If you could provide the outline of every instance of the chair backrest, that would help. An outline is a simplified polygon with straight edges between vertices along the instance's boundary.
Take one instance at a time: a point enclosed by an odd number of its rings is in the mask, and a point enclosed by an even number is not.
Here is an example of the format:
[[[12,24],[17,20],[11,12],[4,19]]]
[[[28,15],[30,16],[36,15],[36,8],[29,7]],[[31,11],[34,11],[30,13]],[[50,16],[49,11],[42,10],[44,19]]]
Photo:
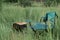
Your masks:
[[[51,25],[54,26],[55,24],[55,17],[58,17],[56,13],[57,12],[49,12],[47,13],[46,14],[46,19],[49,20]]]
[[[46,13],[46,16],[47,20],[52,21],[50,22],[54,22],[56,16],[57,16],[56,12],[50,12]]]

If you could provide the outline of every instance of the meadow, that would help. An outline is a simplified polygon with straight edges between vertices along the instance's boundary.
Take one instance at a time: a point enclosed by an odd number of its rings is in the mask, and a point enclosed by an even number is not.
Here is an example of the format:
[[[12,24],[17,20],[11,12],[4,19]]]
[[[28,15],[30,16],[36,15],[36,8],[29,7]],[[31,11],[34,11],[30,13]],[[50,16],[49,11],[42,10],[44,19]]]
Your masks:
[[[60,40],[59,37],[60,39],[60,26],[59,28],[60,24],[60,20],[59,22],[60,18],[60,7],[28,7],[24,8],[19,6],[16,6],[11,4],[7,5],[9,4],[3,4],[2,7],[2,12],[0,12],[0,40],[56,40]],[[23,35],[21,32],[14,32],[12,29],[14,21],[15,22],[25,22],[26,20],[26,18],[32,20],[32,24],[34,22],[40,22],[40,18],[46,14],[46,12],[50,12],[51,11],[56,11],[56,12],[58,15],[58,17],[55,30],[54,29],[54,34],[58,35],[53,37],[55,38],[52,38],[51,34],[48,33],[44,34],[44,36],[39,35],[39,38],[37,39],[34,37],[34,33],[33,32],[29,26],[28,27],[27,33],[25,33],[25,30]],[[43,33],[42,32],[42,34],[43,34]],[[47,35],[46,36],[46,34],[47,34]]]

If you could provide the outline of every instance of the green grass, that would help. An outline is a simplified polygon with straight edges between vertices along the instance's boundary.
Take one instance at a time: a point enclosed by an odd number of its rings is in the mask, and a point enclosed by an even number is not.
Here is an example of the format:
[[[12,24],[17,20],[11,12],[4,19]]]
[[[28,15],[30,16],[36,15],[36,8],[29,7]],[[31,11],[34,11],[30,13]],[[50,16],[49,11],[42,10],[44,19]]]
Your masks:
[[[0,40],[38,40],[38,39],[35,38],[32,31],[28,25],[28,29],[26,34],[24,31],[24,34],[20,33],[21,32],[17,33],[19,32],[14,32],[12,29],[14,21],[15,22],[24,22],[26,19],[26,15],[28,19],[32,20],[32,22],[40,22],[40,17],[45,15],[46,12],[55,11],[57,12],[58,16],[59,16],[57,26],[56,24],[56,29],[53,31],[55,31],[54,35],[55,34],[57,33],[57,37],[53,36],[55,37],[53,39],[50,33],[48,33],[44,34],[44,36],[39,35],[39,40],[54,40],[59,40],[60,32],[60,26],[59,28],[60,24],[59,26],[60,22],[59,19],[60,21],[60,8],[58,7],[28,7],[24,8],[19,6],[7,5],[3,5],[2,8],[2,12],[0,12]],[[41,34],[43,35],[43,33]],[[47,34],[47,35],[46,36],[46,34]]]

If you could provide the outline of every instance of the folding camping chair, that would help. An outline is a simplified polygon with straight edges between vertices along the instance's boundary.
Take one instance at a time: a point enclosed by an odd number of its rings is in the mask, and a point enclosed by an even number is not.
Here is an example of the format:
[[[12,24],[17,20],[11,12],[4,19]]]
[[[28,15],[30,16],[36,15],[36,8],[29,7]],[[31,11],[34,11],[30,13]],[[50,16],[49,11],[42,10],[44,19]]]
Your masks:
[[[55,27],[55,22],[56,18],[58,18],[57,14],[55,13],[57,12],[49,12],[47,13],[46,13],[45,17],[41,17],[41,20],[42,18],[44,23],[45,21],[45,23],[49,21],[50,21],[50,22],[52,29],[54,25]]]
[[[35,25],[31,25],[31,21],[28,21],[32,30],[35,32],[38,30],[43,30],[47,31],[48,27],[48,24],[47,26],[46,22],[49,20],[51,23],[51,28],[53,29],[55,26],[55,17],[57,16],[58,19],[57,13],[56,15],[56,12],[48,12],[48,14],[47,12],[45,16],[46,17],[41,17],[41,20],[43,18],[43,22],[45,22],[45,23],[45,24],[38,22],[40,23],[36,22],[38,23],[35,23]]]
[[[45,17],[41,17],[42,20],[43,18],[43,23],[44,21],[46,25],[48,21],[49,21],[51,25],[50,24],[50,28],[52,29],[52,33],[54,28],[55,28],[56,20],[56,18],[58,18],[57,14],[55,13],[57,12],[50,12],[46,13]],[[41,21],[41,20],[40,19],[40,21]]]

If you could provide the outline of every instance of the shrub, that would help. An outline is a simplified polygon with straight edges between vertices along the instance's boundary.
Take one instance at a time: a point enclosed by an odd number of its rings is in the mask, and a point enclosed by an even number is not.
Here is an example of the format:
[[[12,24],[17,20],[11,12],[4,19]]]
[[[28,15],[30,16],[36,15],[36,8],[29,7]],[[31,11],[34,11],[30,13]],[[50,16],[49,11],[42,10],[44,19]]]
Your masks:
[[[17,0],[3,0],[6,2],[12,2],[13,3],[19,1]]]
[[[59,4],[60,2],[60,0],[46,0],[44,4],[45,6],[49,6],[50,7],[53,3],[53,6],[55,6]]]
[[[0,12],[2,8],[2,0],[0,0]]]
[[[29,6],[31,6],[31,0],[19,0],[19,4],[24,7]]]

